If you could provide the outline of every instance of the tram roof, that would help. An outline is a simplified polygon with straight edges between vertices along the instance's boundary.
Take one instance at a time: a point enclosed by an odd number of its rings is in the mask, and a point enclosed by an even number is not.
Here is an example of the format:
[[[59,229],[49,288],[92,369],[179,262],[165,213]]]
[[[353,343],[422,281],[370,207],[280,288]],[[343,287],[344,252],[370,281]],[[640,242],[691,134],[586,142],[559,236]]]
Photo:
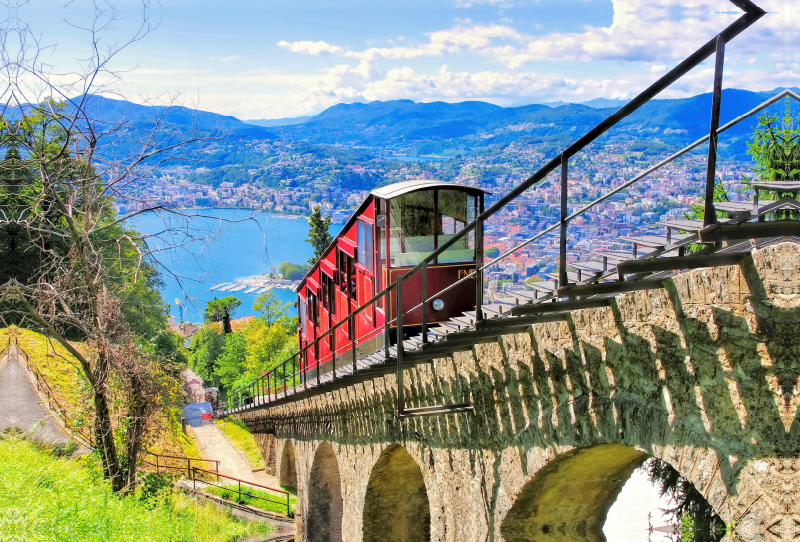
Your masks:
[[[483,193],[486,194],[491,194],[491,192],[475,187],[453,183],[435,180],[412,180],[392,184],[372,190],[369,195],[385,199],[391,199],[411,192],[428,189],[439,188],[457,189],[476,195]],[[370,202],[370,198],[367,197],[345,223],[340,233],[335,237],[333,242],[323,251],[322,259],[336,246],[338,237],[353,224],[364,211]],[[310,267],[308,272],[295,289],[295,292],[299,292],[306,283],[308,277],[316,268],[320,266],[320,262],[319,261]]]
[[[372,190],[370,194],[383,199],[390,199],[412,192],[423,190],[436,188],[457,189],[468,192],[479,193],[490,193],[480,188],[435,180],[411,180],[392,184]]]

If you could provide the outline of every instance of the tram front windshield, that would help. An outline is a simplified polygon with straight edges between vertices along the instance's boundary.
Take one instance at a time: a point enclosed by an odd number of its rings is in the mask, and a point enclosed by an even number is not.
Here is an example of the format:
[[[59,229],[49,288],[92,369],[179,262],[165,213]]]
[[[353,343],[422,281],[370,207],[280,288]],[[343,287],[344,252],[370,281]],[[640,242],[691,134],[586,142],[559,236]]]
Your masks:
[[[459,190],[439,189],[409,193],[390,200],[390,245],[389,249],[392,266],[398,267],[415,265],[419,263],[434,250],[453,237],[475,218],[477,210],[477,198]],[[438,256],[438,264],[458,263],[475,261],[474,233],[470,232]]]

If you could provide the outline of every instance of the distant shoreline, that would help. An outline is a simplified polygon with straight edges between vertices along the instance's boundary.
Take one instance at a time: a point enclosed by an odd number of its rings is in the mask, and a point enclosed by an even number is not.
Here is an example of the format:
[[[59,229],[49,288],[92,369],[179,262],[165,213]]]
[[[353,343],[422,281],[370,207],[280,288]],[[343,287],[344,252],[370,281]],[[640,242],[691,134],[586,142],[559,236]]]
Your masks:
[[[277,215],[289,215],[290,218],[294,219],[303,218],[308,220],[310,216],[300,213],[294,212],[258,209],[254,209],[247,207],[177,207],[174,209],[181,211],[191,211],[195,210],[199,211],[204,210],[243,210],[250,211],[256,214],[261,213]],[[147,211],[154,210],[155,209],[151,209]]]

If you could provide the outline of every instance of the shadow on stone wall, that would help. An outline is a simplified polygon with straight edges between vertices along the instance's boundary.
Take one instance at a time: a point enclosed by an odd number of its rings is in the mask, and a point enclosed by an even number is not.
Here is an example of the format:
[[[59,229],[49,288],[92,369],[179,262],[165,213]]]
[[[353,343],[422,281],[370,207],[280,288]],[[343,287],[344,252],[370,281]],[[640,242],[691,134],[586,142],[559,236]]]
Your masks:
[[[784,256],[778,248],[759,258],[746,258],[740,266],[698,270],[665,281],[665,289],[617,296],[608,309],[590,309],[573,313],[566,323],[537,324],[526,333],[506,336],[496,341],[407,371],[406,397],[409,407],[472,400],[474,413],[403,420],[396,419],[394,376],[377,379],[297,403],[242,415],[254,432],[271,431],[282,437],[356,445],[419,443],[421,464],[427,450],[443,450],[452,464],[454,453],[468,453],[472,473],[495,473],[485,479],[484,504],[488,511],[496,510],[503,450],[517,449],[524,480],[530,480],[538,468],[528,464],[535,453],[620,443],[670,463],[702,493],[726,522],[741,521],[746,514],[756,523],[770,521],[768,508],[782,505],[759,497],[762,487],[742,487],[743,469],[758,459],[796,458],[800,449],[800,426],[796,418],[800,372],[800,283],[796,277],[797,246]],[[791,461],[779,467],[789,474],[797,471]],[[488,513],[489,532],[494,532],[495,513]],[[607,467],[598,463],[598,473]]]

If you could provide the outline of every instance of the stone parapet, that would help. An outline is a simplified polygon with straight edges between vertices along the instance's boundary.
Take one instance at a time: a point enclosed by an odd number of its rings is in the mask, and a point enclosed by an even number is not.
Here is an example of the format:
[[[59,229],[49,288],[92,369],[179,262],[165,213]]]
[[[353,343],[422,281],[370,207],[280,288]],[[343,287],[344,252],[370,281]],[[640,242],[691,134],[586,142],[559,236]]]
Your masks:
[[[311,481],[322,463],[317,454],[321,443],[329,443],[338,465],[339,488],[326,477],[326,489],[341,491],[341,540],[365,541],[364,524],[373,524],[392,499],[376,480],[375,464],[392,466],[381,458],[402,445],[418,466],[429,506],[430,540],[459,542],[477,540],[515,541],[604,540],[601,529],[608,509],[630,472],[647,457],[659,457],[673,466],[705,496],[739,540],[792,540],[800,534],[799,478],[800,424],[796,423],[800,374],[800,246],[786,241],[759,249],[736,266],[698,269],[665,280],[663,289],[628,293],[616,297],[608,307],[575,311],[565,322],[537,324],[522,332],[407,370],[404,381],[408,407],[471,401],[475,412],[406,419],[395,417],[396,381],[392,375],[289,404],[238,414],[264,443],[274,438],[271,471],[296,473],[300,510],[306,526],[314,522],[318,489]],[[295,469],[284,469],[279,463],[291,456]]]

